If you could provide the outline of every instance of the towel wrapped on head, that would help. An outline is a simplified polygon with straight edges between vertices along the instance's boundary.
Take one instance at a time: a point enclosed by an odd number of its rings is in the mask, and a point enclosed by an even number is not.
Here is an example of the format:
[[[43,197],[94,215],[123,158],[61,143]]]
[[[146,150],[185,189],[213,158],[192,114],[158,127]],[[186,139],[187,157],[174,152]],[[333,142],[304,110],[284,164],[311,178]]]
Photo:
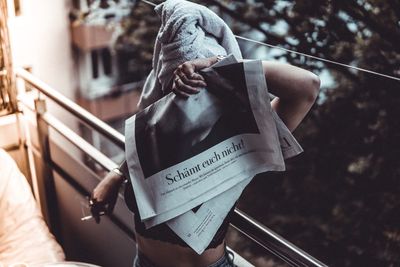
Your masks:
[[[156,101],[171,91],[171,80],[175,69],[184,62],[198,58],[205,58],[217,55],[222,55],[233,54],[236,58],[241,59],[242,57],[239,46],[232,32],[225,22],[213,12],[207,8],[203,6],[183,0],[168,0],[154,8],[157,14],[161,17],[161,26],[156,39],[152,64],[153,69],[148,76],[144,85],[142,94],[139,104],[139,108],[143,109]]]

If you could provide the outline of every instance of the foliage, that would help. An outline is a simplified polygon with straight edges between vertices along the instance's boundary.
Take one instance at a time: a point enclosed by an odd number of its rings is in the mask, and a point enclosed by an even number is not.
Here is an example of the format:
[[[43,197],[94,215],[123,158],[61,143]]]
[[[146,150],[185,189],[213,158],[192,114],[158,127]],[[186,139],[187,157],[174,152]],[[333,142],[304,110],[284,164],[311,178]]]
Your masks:
[[[154,43],[160,24],[159,18],[155,13],[152,6],[149,5],[140,1],[136,1],[129,15],[121,21],[121,32],[115,43],[115,49],[119,49],[123,46],[129,46],[132,50],[136,51],[136,56],[138,64],[143,66],[144,69],[151,69],[152,58],[154,47]],[[158,3],[162,1],[154,1],[154,3]]]

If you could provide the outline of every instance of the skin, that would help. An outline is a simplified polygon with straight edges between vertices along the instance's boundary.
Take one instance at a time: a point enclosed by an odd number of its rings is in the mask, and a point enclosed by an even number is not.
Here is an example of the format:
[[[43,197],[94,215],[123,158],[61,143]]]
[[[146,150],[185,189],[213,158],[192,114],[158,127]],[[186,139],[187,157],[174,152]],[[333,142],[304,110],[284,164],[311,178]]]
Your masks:
[[[276,96],[271,102],[272,107],[291,131],[295,130],[313,105],[318,95],[320,84],[318,76],[306,70],[287,64],[269,61],[263,61],[262,63],[269,92]],[[156,240],[147,239],[137,234],[136,239],[139,250],[158,266],[163,267],[175,266],[176,267],[194,267],[207,266],[215,262],[224,255],[224,243],[216,248],[207,250],[201,255],[199,255],[191,249],[168,243]],[[202,76],[196,72],[217,62],[217,56],[205,59],[198,59],[186,62],[178,67],[174,73],[173,80],[172,91],[177,95],[181,97],[186,98],[193,94],[197,94],[206,84]],[[93,191],[92,196],[97,202],[108,205],[107,209],[111,213],[118,194],[118,190],[124,178],[111,171],[98,185]]]

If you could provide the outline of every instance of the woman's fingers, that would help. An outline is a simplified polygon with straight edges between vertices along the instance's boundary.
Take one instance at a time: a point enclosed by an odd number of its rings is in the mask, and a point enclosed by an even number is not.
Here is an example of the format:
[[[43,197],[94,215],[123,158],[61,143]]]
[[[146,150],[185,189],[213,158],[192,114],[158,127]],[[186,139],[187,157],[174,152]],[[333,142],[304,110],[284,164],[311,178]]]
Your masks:
[[[197,73],[192,73],[191,78],[191,79],[200,80],[205,82],[205,80],[203,76]],[[206,84],[205,85],[206,87]]]
[[[178,76],[183,83],[183,84],[188,85],[192,87],[206,87],[207,85],[204,80],[198,79],[194,79],[193,76],[193,74],[191,78],[187,78],[187,76],[183,74],[179,73],[178,72],[175,76],[175,80]]]
[[[173,91],[176,95],[184,98],[188,98],[190,95],[176,88],[175,84],[172,89],[172,93]]]
[[[174,71],[173,86],[172,91],[176,94],[182,97],[187,98],[192,94],[196,94],[200,92],[200,89],[206,87],[207,85],[204,78],[200,74],[196,73],[196,67],[193,60],[182,64]]]
[[[175,76],[174,81],[175,89],[179,90],[177,91],[182,91],[183,93],[190,94],[195,94],[199,93],[200,90],[183,82],[181,78],[179,76]]]
[[[106,212],[106,205],[102,202],[97,201],[96,199],[90,198],[89,199],[89,203],[90,211],[97,224],[100,223],[100,216]]]
[[[188,76],[189,77],[193,76],[192,75],[195,71],[195,64],[194,66],[193,61],[189,61],[184,63],[180,65],[179,65],[176,71],[178,73],[180,73]]]
[[[205,80],[203,76],[198,73],[196,73],[193,69],[189,68],[185,68],[181,67],[183,65],[181,65],[174,71],[174,75],[176,75],[182,78],[184,78],[183,79],[185,83],[185,79],[189,81],[202,81],[204,82],[204,86],[206,86]]]

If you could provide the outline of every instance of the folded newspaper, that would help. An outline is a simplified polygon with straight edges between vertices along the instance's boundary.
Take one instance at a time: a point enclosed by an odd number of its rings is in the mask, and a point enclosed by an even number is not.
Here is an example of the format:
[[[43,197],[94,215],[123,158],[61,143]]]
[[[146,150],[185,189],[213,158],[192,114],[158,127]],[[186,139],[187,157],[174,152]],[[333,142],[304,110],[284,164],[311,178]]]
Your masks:
[[[202,70],[201,74],[205,77],[208,86],[198,94],[185,99],[169,94],[127,120],[125,125],[126,145],[126,158],[140,217],[148,228],[164,222],[191,247],[199,254],[207,247],[228,213],[246,186],[256,174],[268,171],[281,171],[285,169],[284,159],[301,153],[302,149],[290,132],[271,107],[265,78],[260,60],[239,61],[231,55],[209,68]],[[192,210],[200,205],[198,209]]]

